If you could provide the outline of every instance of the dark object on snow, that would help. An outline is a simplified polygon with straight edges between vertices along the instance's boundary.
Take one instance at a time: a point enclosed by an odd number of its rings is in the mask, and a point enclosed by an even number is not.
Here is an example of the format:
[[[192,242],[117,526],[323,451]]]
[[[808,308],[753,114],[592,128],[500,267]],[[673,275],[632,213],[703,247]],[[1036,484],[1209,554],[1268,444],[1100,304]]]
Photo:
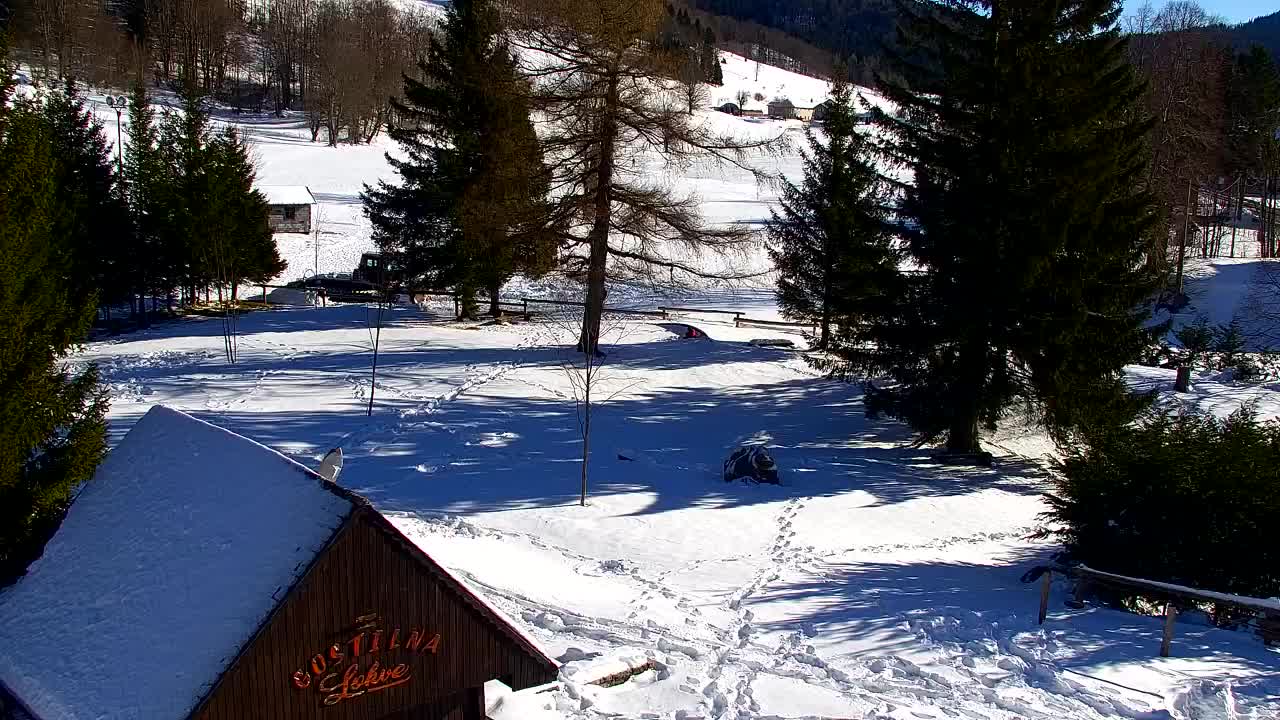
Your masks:
[[[723,478],[726,482],[739,479],[747,479],[760,483],[779,484],[779,479],[776,464],[762,446],[744,446],[735,450],[724,463],[724,471]]]
[[[767,338],[765,339],[754,339],[749,341],[750,344],[759,347],[770,347],[782,349],[795,349],[795,345],[791,340],[778,338]]]
[[[634,461],[634,459],[626,456],[620,453],[616,455],[619,460],[628,461]]]
[[[698,338],[699,339],[709,339],[706,333],[699,328],[687,323],[657,323],[657,325],[668,330],[684,339]]]
[[[989,452],[981,451],[976,453],[961,453],[943,452],[938,456],[942,463],[949,465],[973,466],[989,468],[993,467],[993,455]]]

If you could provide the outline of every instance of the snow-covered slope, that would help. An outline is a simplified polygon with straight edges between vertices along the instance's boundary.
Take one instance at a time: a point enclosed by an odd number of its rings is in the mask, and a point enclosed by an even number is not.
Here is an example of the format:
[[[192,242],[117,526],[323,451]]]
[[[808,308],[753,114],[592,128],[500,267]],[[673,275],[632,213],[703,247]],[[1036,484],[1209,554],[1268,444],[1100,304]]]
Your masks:
[[[263,185],[305,185],[316,196],[318,235],[278,234],[275,238],[288,267],[281,281],[321,272],[350,272],[358,263],[360,254],[373,249],[368,220],[363,216],[359,193],[365,185],[396,178],[384,156],[398,149],[384,134],[368,145],[328,147],[323,143],[313,143],[304,118],[297,112],[282,117],[226,112],[218,113],[216,124],[238,126],[251,143],[258,170],[258,182]],[[714,223],[738,222],[757,227],[769,217],[769,205],[777,200],[777,187],[759,184],[745,171],[703,162],[691,168],[670,168],[657,157],[646,160],[645,175],[700,198],[705,216]],[[827,82],[761,64],[757,81],[754,61],[724,52],[725,85],[711,90],[714,106],[733,99],[740,89],[768,97],[787,96],[799,104],[821,102],[826,96]],[[705,108],[699,115],[718,129],[746,138],[772,137],[782,133],[798,143],[779,157],[759,157],[756,165],[770,174],[798,178],[800,171],[798,144],[802,123],[755,118],[736,118]],[[117,114],[106,106],[103,93],[88,95],[112,145],[116,137]],[[769,261],[760,247],[746,257],[733,260],[735,269],[767,270]],[[438,12],[438,4],[404,0],[429,12]],[[874,103],[883,101],[868,93]]]

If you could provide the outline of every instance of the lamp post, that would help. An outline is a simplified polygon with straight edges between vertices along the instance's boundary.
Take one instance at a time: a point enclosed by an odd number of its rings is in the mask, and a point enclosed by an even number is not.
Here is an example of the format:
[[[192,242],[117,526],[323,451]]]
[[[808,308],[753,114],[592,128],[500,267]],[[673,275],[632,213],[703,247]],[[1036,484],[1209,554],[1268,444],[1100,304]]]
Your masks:
[[[116,111],[117,117],[117,144],[118,170],[119,174],[123,175],[122,162],[122,150],[121,115],[128,101],[124,96],[113,97],[107,96],[107,105]]]

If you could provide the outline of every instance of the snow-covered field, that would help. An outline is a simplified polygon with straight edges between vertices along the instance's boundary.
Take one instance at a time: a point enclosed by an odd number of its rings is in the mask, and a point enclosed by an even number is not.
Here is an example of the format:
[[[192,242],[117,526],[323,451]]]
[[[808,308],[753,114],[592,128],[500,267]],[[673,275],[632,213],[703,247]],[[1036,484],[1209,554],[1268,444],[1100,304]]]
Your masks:
[[[154,403],[170,405],[268,444],[313,467],[332,446],[345,450],[342,484],[368,497],[414,541],[479,587],[565,662],[563,690],[536,698],[555,707],[542,717],[1235,718],[1270,718],[1280,709],[1280,656],[1249,635],[1181,623],[1171,659],[1158,659],[1159,620],[1098,609],[1066,610],[1066,588],[1056,587],[1047,625],[1035,625],[1038,591],[1018,577],[1053,551],[1053,545],[1028,539],[1043,509],[1044,471],[1031,461],[1004,455],[994,471],[947,468],[908,446],[902,427],[865,420],[857,388],[817,377],[792,353],[749,346],[747,338],[776,334],[696,320],[715,340],[684,340],[644,320],[619,326],[600,388],[620,394],[596,410],[588,506],[577,506],[580,443],[571,388],[561,364],[567,351],[554,322],[476,328],[412,307],[395,308],[383,332],[374,413],[366,419],[371,344],[366,307],[344,306],[254,313],[243,318],[239,364],[224,364],[218,321],[191,320],[87,347],[82,359],[98,361],[112,393],[115,438]],[[746,441],[767,442],[783,470],[783,487],[724,484],[718,466],[730,449]],[[658,668],[616,688],[602,689],[581,682],[634,658],[655,660]],[[510,717],[537,717],[526,707]]]
[[[597,396],[613,395],[594,415],[588,505],[577,505],[581,443],[571,384],[563,368],[569,336],[553,322],[481,327],[416,307],[394,307],[382,332],[373,416],[364,416],[371,388],[372,310],[357,305],[258,312],[241,319],[240,362],[224,364],[220,322],[196,318],[89,345],[77,359],[98,362],[111,393],[113,441],[154,404],[166,404],[257,440],[313,467],[331,447],[344,449],[342,485],[366,496],[428,553],[476,585],[564,662],[561,689],[531,698],[507,698],[494,713],[503,718],[936,718],[1057,720],[1064,718],[1272,719],[1280,716],[1280,654],[1249,635],[1180,622],[1171,658],[1159,659],[1160,620],[1096,608],[1066,609],[1066,587],[1054,586],[1048,623],[1037,626],[1038,589],[1019,577],[1055,551],[1051,542],[1029,539],[1044,508],[1045,470],[1037,462],[1003,451],[993,471],[948,467],[910,446],[902,426],[865,419],[857,386],[824,380],[794,354],[747,344],[777,331],[733,328],[708,315],[694,320],[713,340],[685,340],[646,320],[618,325]],[[231,118],[253,142],[262,184],[308,184],[321,204],[320,264],[314,267],[312,236],[277,235],[291,278],[312,271],[349,271],[371,243],[357,195],[363,184],[391,176],[383,156],[389,144],[330,148],[308,142],[301,118]],[[674,186],[699,194],[708,218],[760,223],[777,192],[719,167],[671,171]],[[724,101],[740,88],[801,98],[821,93],[820,81],[761,66],[727,55]],[[722,483],[719,466],[730,450],[743,442],[767,443],[782,469],[781,487]],[[749,310],[754,317],[777,317],[767,288],[709,288],[683,296],[680,303]],[[798,130],[801,125],[708,114],[707,120],[748,132]],[[611,689],[586,681],[649,658],[657,667]],[[799,159],[793,154],[772,161],[777,172],[796,173]],[[1196,273],[1196,279],[1237,273],[1225,262]],[[652,306],[653,290],[610,296]],[[1134,370],[1143,382],[1171,384],[1159,371]],[[1197,386],[1226,403],[1234,387]],[[114,139],[115,114],[99,111]],[[1037,447],[1034,436],[1003,447]]]

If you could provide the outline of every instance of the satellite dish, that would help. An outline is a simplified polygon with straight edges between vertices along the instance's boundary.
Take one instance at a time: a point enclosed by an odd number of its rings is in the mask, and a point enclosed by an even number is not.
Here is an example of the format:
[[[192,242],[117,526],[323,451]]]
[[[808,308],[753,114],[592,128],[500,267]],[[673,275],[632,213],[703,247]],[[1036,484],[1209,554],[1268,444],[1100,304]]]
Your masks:
[[[330,482],[335,482],[342,469],[343,463],[343,456],[340,446],[331,450],[323,459],[317,471],[317,473]]]

